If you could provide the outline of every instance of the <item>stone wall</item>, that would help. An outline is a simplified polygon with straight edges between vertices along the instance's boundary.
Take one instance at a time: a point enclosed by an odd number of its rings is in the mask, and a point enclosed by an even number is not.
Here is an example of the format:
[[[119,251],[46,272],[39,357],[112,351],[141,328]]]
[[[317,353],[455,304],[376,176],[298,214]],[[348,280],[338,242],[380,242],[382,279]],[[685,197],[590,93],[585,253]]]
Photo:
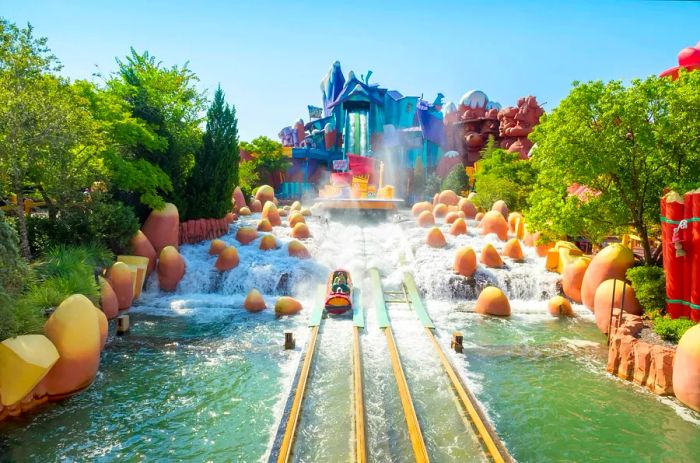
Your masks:
[[[640,316],[624,313],[621,321],[618,321],[619,310],[615,309],[613,316],[608,357],[607,371],[623,379],[634,382],[645,387],[657,395],[673,395],[673,364],[675,353],[675,348],[651,344],[636,338],[644,326]]]

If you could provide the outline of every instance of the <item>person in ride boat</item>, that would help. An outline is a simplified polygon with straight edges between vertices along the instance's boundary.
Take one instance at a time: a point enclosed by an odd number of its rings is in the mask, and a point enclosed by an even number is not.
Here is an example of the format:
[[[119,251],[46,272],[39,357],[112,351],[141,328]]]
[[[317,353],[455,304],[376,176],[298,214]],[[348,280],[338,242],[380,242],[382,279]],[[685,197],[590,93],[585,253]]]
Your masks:
[[[350,290],[347,284],[347,279],[345,275],[340,272],[335,278],[333,282],[332,288],[331,288],[333,292],[345,294],[349,293]]]

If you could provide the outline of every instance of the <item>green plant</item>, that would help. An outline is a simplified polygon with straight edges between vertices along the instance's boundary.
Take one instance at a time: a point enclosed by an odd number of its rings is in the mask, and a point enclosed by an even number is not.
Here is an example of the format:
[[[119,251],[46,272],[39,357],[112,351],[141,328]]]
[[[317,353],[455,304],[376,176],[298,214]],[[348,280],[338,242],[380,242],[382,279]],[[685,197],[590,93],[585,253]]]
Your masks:
[[[664,339],[676,343],[678,342],[685,332],[696,324],[694,321],[684,318],[671,319],[669,316],[655,318],[653,322],[655,332]]]
[[[650,313],[654,312],[663,313],[665,306],[666,285],[665,274],[663,268],[654,266],[639,266],[631,268],[627,271],[626,276],[630,281],[634,290],[637,299],[646,313]]]
[[[29,233],[34,252],[43,253],[54,247],[62,245],[71,245],[92,244],[108,248],[118,253],[128,251],[129,241],[139,229],[139,222],[132,208],[125,205],[118,201],[109,201],[95,196],[93,200],[80,203],[61,211],[54,220],[39,216],[32,216],[28,222]]]
[[[453,167],[441,185],[441,190],[451,190],[460,195],[467,189],[469,180],[464,166],[460,163]]]
[[[441,186],[441,179],[437,174],[433,173],[428,175],[425,184],[425,195],[432,199],[435,194],[440,192]]]

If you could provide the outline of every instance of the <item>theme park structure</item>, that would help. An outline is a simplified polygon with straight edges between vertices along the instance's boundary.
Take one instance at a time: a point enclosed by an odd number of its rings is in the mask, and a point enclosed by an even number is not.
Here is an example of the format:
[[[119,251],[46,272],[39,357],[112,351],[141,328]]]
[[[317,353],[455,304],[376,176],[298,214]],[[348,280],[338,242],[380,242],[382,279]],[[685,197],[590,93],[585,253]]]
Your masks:
[[[519,99],[516,106],[503,108],[479,89],[464,93],[458,104],[447,102],[440,92],[432,102],[417,96],[405,96],[397,90],[390,90],[370,81],[372,71],[358,77],[351,71],[346,78],[336,60],[321,83],[322,107],[309,106],[309,123],[301,120],[281,130],[279,136],[284,147],[291,150],[292,164],[281,186],[281,194],[311,190],[330,179],[330,186],[320,189],[326,197],[334,191],[347,189],[356,197],[379,196],[379,163],[384,162],[386,182],[396,186],[391,191],[401,198],[411,194],[415,167],[420,161],[425,176],[434,173],[443,178],[457,165],[473,168],[489,138],[493,138],[498,146],[519,154],[527,160],[532,144],[527,137],[544,112],[533,95]]]

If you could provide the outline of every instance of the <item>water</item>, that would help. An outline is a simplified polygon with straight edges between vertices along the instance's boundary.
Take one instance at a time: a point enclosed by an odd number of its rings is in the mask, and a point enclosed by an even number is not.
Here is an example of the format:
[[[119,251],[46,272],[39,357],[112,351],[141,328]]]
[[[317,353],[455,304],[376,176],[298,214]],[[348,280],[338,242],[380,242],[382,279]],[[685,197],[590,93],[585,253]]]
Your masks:
[[[431,249],[421,243],[426,233],[408,220],[372,225],[309,220],[314,238],[307,243],[316,261],[301,261],[287,257],[288,228],[275,228],[280,250],[260,252],[255,244],[239,247],[240,267],[222,275],[212,270],[215,258],[207,255],[208,243],[182,247],[188,271],[175,294],[160,294],[154,278],[132,314],[133,331],[124,338],[110,338],[96,382],[87,391],[17,420],[0,423],[0,461],[260,461],[266,459],[308,331],[306,325],[309,309],[299,316],[275,318],[271,310],[251,315],[240,306],[247,291],[254,287],[262,291],[270,308],[279,294],[290,292],[310,308],[317,288],[331,268],[346,267],[362,288],[367,327],[361,334],[368,454],[370,462],[412,461],[412,451],[383,333],[378,328],[369,283],[363,276],[366,268],[379,267],[385,289],[398,289],[404,270],[412,271],[434,321],[439,341],[447,351],[452,331],[461,330],[465,339],[465,355],[449,354],[493,422],[512,455],[519,461],[696,461],[700,451],[700,416],[669,400],[605,374],[606,348],[588,310],[576,305],[577,319],[559,321],[547,315],[545,299],[557,292],[556,275],[544,271],[543,260],[526,247],[526,263],[507,262],[509,269],[479,269],[475,278],[467,281],[451,273],[454,249],[468,243],[478,252],[489,241],[500,249],[504,245],[492,236],[479,237],[471,221],[469,236],[448,237],[447,249]],[[324,320],[293,455],[298,462],[353,461],[352,321],[343,317]],[[432,348],[412,311],[392,305],[390,317],[423,434],[433,461],[482,461],[483,455],[461,412]],[[510,297],[514,315],[506,320],[471,313],[478,292],[485,284],[497,284]],[[282,351],[282,331],[295,331],[297,350]],[[235,224],[224,240],[235,245]],[[401,255],[415,255],[402,265]]]

